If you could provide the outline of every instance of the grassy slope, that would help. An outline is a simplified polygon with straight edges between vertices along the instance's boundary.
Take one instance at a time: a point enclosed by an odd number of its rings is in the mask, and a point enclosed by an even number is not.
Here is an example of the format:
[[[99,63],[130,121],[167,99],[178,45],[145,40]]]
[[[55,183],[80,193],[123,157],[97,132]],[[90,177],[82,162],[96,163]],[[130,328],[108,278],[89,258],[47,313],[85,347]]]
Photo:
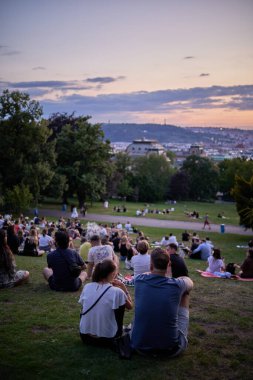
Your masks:
[[[195,284],[191,299],[191,313],[188,351],[181,357],[171,360],[151,359],[135,356],[128,362],[119,360],[116,354],[110,351],[86,347],[81,343],[78,333],[79,311],[78,298],[80,293],[57,293],[49,290],[41,275],[42,268],[46,265],[46,257],[39,258],[17,257],[18,268],[28,269],[31,274],[30,283],[24,286],[0,291],[0,379],[80,379],[145,379],[149,378],[164,379],[250,379],[253,368],[251,359],[253,354],[252,333],[252,289],[253,283],[216,279],[204,279],[196,273],[195,268],[205,269],[205,262],[186,261]],[[243,236],[209,233],[210,237],[216,245],[220,246],[227,262],[231,261],[240,262],[244,259],[246,249],[236,248],[236,245],[246,245],[248,238]],[[153,240],[158,240],[166,232],[162,229],[150,228],[141,228]],[[132,311],[126,314],[125,323],[129,323],[134,315]],[[182,231],[175,231],[179,239]]]
[[[178,202],[174,205],[162,203],[149,204],[149,209],[157,209],[161,211],[167,208],[173,208],[176,210],[167,214],[153,214],[149,213],[144,217],[149,218],[162,219],[184,221],[203,221],[203,217],[207,212],[211,223],[219,224],[222,223],[234,225],[238,225],[239,221],[238,215],[236,211],[235,204],[231,203],[215,203],[193,202]],[[113,210],[114,206],[123,206],[123,202],[113,200],[109,202],[109,209],[104,209],[102,202],[94,202],[92,206],[88,205],[88,213],[92,213],[113,215],[136,216],[136,211],[139,207],[140,211],[145,208],[145,204],[143,203],[126,202],[127,212],[125,213],[121,212],[119,213]],[[40,205],[40,208],[53,208],[61,209],[61,204],[56,205],[54,200],[52,203],[48,202]],[[191,218],[185,215],[185,212],[193,212],[194,210],[199,212],[200,218],[199,220]],[[226,219],[217,218],[218,213],[222,213],[223,211]],[[77,204],[75,201],[73,204]]]

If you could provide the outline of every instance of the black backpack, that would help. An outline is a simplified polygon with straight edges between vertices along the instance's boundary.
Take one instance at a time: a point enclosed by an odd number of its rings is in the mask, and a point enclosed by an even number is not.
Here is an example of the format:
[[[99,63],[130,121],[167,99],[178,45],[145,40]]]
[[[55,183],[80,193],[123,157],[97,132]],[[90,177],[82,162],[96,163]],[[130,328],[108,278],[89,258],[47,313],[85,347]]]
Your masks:
[[[235,273],[235,264],[233,263],[228,263],[226,266],[226,272],[230,272],[233,276]]]

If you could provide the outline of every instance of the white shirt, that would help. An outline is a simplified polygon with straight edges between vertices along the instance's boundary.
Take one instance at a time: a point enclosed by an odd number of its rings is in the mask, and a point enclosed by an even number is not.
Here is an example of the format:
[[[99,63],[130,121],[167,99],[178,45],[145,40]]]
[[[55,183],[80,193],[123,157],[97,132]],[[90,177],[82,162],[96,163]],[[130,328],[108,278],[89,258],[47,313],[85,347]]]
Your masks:
[[[39,247],[44,247],[49,246],[52,242],[53,244],[53,239],[48,235],[43,236],[42,234],[39,238]]]
[[[131,266],[134,270],[134,276],[150,271],[150,256],[148,253],[144,254],[137,253],[139,254],[134,256],[133,256],[131,260]]]
[[[110,259],[113,260],[114,254],[113,248],[111,246],[107,245],[101,245],[97,246],[91,247],[88,253],[88,262],[93,263],[94,263],[95,266],[97,263],[102,261],[106,259]]]
[[[176,236],[173,235],[169,237],[169,244],[172,243],[176,244],[177,246],[178,244]]]
[[[209,256],[207,260],[209,265],[206,271],[212,273],[216,272],[220,272],[222,270],[220,269],[225,267],[224,263],[222,259],[216,259],[212,256]]]
[[[94,307],[85,315],[80,319],[80,333],[85,334],[91,334],[100,337],[113,338],[116,334],[118,328],[115,317],[114,310],[125,304],[127,298],[122,289],[112,286],[102,297]],[[82,305],[82,313],[89,309],[110,284],[98,284],[97,282],[93,282],[85,285],[78,302]]]

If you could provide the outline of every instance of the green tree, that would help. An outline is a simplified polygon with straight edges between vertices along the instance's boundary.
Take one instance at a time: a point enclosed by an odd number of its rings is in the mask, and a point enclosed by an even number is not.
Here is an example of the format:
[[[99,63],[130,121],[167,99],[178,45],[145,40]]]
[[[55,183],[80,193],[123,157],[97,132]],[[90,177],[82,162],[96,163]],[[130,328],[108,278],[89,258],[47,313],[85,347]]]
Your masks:
[[[185,200],[189,199],[190,181],[189,177],[186,173],[182,171],[177,171],[171,178],[169,190],[169,197],[170,199],[179,200]]]
[[[160,156],[153,154],[135,159],[135,162],[133,168],[134,177],[133,182],[135,186],[135,190],[138,195],[139,200],[143,201],[150,202],[165,200],[168,190],[170,179],[173,171],[168,161],[165,156]]]
[[[14,212],[18,213],[26,211],[29,209],[33,198],[32,194],[30,192],[29,187],[22,184],[20,185],[16,185],[12,190],[10,189],[7,190],[4,199],[4,207],[6,211],[10,212]]]
[[[243,158],[236,158],[232,159],[227,159],[219,163],[219,172],[220,170],[219,179],[219,190],[224,193],[224,196],[228,198],[232,196],[231,191],[235,184],[235,179],[236,175],[242,176],[244,179],[249,180],[253,173],[253,160],[247,160]]]
[[[95,200],[100,198],[106,191],[106,183],[107,177],[111,171],[109,162],[110,154],[110,146],[109,141],[104,141],[104,134],[99,124],[92,124],[88,122],[86,117],[81,116],[75,119],[75,126],[68,124],[63,127],[56,140],[57,164],[58,168],[57,172],[67,178],[68,191],[68,195],[76,194],[79,202],[79,207],[88,200]]]
[[[129,197],[133,194],[132,179],[133,176],[132,171],[132,160],[130,156],[125,153],[121,152],[116,154],[114,158],[111,161],[111,168],[112,170],[111,175],[108,179],[107,184],[107,189],[108,197],[116,196],[125,197]]]
[[[240,225],[244,226],[245,228],[249,228],[253,229],[253,174],[249,181],[240,176],[236,176],[234,188],[232,190],[232,194],[236,202],[236,206],[240,219]]]
[[[192,200],[209,200],[215,198],[218,188],[218,174],[219,172],[217,166],[209,159],[204,157],[200,157],[195,155],[190,155],[192,156],[187,157],[182,166],[181,171],[187,175],[189,179],[189,198]]]
[[[47,142],[50,134],[46,121],[40,119],[42,113],[42,109],[37,101],[30,100],[29,94],[24,94],[16,91],[11,93],[6,89],[0,98],[0,150],[2,153],[2,157],[0,161],[0,177],[2,189],[4,194],[8,189],[12,189],[16,185],[26,185],[32,194],[36,204],[43,189],[45,189],[50,182],[54,174],[52,168],[55,159],[54,142]]]

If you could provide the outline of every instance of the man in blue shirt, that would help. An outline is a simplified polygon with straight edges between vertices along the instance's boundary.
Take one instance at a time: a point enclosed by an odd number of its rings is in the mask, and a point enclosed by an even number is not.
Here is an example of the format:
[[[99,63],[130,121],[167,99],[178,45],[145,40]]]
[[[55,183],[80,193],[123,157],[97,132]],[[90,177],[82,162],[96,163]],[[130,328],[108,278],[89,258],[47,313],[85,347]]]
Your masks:
[[[177,356],[187,348],[187,339],[189,320],[189,293],[193,286],[193,282],[189,277],[171,278],[166,277],[167,268],[170,263],[170,259],[168,253],[164,250],[160,248],[156,248],[151,254],[151,273],[138,275],[135,280],[135,313],[131,338],[131,342],[133,349],[140,353],[155,354],[163,353],[171,357]]]
[[[189,257],[192,259],[196,259],[207,260],[210,255],[211,257],[212,251],[212,245],[207,242],[205,241],[207,240],[202,240],[202,243],[195,249],[193,251]]]

